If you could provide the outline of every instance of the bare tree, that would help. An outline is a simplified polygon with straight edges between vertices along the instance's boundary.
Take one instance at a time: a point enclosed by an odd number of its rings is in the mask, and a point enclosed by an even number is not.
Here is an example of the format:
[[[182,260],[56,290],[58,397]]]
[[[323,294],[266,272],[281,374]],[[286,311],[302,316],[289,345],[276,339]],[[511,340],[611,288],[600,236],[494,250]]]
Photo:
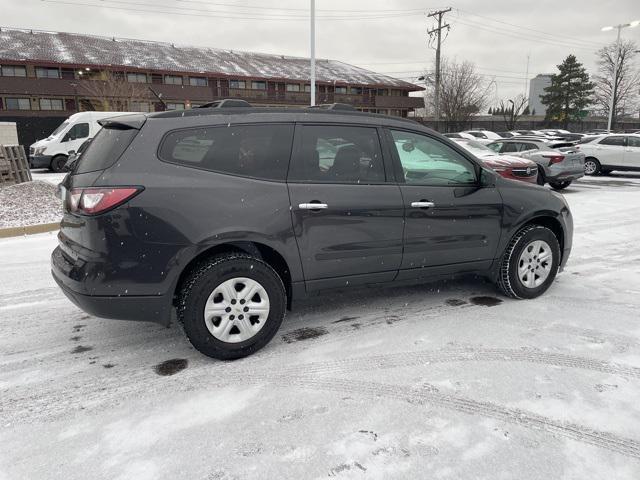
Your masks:
[[[521,94],[512,99],[508,99],[506,103],[502,100],[500,102],[500,111],[503,117],[506,129],[511,130],[515,129],[518,120],[524,113],[528,106],[528,98]]]
[[[595,91],[595,102],[601,114],[606,115],[609,110],[611,97],[613,94],[613,108],[612,129],[616,122],[616,117],[622,116],[626,113],[636,112],[640,101],[639,95],[640,85],[640,70],[634,66],[634,59],[637,55],[638,48],[637,43],[630,41],[620,41],[620,48],[618,53],[618,46],[615,42],[600,49],[597,53],[598,74],[594,78],[596,86]],[[613,85],[614,73],[617,69],[617,81]]]
[[[441,64],[440,109],[441,115],[449,122],[454,124],[458,127],[462,127],[470,118],[474,114],[484,110],[489,103],[492,91],[491,82],[475,72],[475,66],[472,62],[466,61],[458,63],[454,60],[442,59]],[[432,91],[425,95],[425,105],[432,108],[429,110],[435,110],[435,99]]]
[[[103,71],[100,78],[82,82],[79,86],[79,90],[84,96],[89,97],[93,107],[97,110],[106,111],[127,111],[130,107],[130,101],[148,99],[149,93],[145,84],[139,83],[128,82],[124,74],[120,72]]]

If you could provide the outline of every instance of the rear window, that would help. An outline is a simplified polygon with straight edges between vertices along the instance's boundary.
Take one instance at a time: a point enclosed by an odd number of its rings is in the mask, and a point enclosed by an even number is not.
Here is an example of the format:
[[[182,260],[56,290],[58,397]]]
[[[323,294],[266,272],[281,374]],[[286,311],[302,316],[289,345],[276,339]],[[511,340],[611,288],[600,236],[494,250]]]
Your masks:
[[[293,136],[293,124],[270,124],[268,125],[243,125],[206,127],[173,131],[166,135],[159,149],[159,156],[161,160],[185,166],[234,175],[273,180],[282,180],[286,178]]]
[[[592,142],[594,142],[592,141],[599,137],[584,137],[578,141],[578,144],[584,144]]]
[[[74,173],[84,173],[107,169],[117,161],[130,144],[138,132],[138,130],[131,128],[124,128],[116,126],[108,126],[102,128],[93,139],[79,161],[76,169]]]

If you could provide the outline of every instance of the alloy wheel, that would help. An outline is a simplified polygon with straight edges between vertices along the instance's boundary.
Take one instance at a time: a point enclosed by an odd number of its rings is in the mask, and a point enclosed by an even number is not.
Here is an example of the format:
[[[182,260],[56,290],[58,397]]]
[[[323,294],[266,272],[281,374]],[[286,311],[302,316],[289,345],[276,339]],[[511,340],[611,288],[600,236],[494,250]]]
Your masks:
[[[536,288],[543,284],[550,275],[553,262],[553,254],[551,248],[548,243],[542,240],[536,240],[531,242],[523,249],[518,262],[518,277],[523,286],[527,288]]]

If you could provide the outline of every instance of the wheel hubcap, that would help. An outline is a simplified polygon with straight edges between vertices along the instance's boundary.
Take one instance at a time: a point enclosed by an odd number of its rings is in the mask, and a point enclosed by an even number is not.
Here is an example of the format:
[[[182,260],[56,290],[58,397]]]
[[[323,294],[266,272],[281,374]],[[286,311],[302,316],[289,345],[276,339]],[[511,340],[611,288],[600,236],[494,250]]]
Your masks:
[[[249,339],[256,335],[263,327],[269,315],[270,307],[268,294],[262,285],[258,282],[249,278],[240,277],[227,280],[214,289],[207,299],[204,310],[204,320],[208,330],[216,339],[229,343],[238,343]]]
[[[584,165],[584,169],[586,174],[592,174],[594,173],[596,169],[596,165],[595,162],[591,161],[587,161]]]
[[[524,287],[529,288],[534,288],[538,287],[544,283],[551,272],[553,261],[553,254],[549,244],[541,240],[535,240],[527,245],[521,253],[518,264],[518,277]]]

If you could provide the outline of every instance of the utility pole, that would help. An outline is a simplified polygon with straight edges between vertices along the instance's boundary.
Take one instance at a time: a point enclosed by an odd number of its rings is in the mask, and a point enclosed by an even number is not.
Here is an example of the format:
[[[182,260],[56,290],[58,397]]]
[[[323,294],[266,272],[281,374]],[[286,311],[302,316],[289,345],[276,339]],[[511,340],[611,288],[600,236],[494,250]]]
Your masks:
[[[527,56],[526,68],[525,79],[525,83],[524,94],[525,98],[528,98],[528,89],[529,81],[528,77],[529,73],[530,53],[528,53]]]
[[[310,0],[310,45],[311,61],[310,68],[311,72],[310,77],[310,106],[315,106],[316,102],[316,89],[315,80],[316,76],[315,57],[315,0]]]
[[[450,24],[443,24],[443,16],[447,13],[451,11],[451,7],[444,9],[431,12],[426,16],[430,17],[437,18],[438,26],[432,29],[427,32],[429,36],[436,35],[437,38],[436,43],[436,54],[435,77],[435,110],[436,130],[438,127],[440,116],[440,83],[441,79],[440,74],[440,62],[441,52],[442,36],[441,34],[443,29],[450,29]]]

